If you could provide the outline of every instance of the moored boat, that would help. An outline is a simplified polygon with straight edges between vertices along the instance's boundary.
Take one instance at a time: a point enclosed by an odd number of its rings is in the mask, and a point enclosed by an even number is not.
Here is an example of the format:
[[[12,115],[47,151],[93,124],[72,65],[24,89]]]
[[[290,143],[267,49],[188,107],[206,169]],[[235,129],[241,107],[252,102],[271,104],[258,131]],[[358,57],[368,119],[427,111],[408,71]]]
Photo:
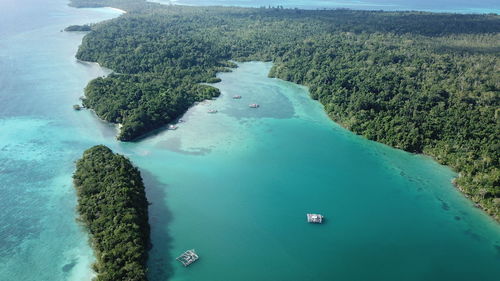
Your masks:
[[[320,214],[309,214],[308,212],[307,217],[307,221],[310,223],[317,223],[321,224],[323,222],[324,216]]]

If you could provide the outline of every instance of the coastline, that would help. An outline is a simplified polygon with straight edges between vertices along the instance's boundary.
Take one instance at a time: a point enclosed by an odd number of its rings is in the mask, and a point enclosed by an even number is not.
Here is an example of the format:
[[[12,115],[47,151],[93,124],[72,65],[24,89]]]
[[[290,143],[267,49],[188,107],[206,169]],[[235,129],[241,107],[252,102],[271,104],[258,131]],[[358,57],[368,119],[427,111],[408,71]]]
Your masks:
[[[294,8],[310,10],[319,9],[343,9],[364,10],[375,11],[382,10],[390,12],[401,12],[405,11],[439,13],[464,14],[476,14],[480,15],[491,14],[495,14],[500,15],[500,7],[493,8],[479,7],[474,7],[470,8],[464,7],[455,7],[447,9],[440,9],[408,7],[402,6],[398,4],[386,4],[378,3],[380,4],[357,1],[352,1],[354,2],[345,3],[332,6],[313,6],[305,4],[293,6],[294,5],[284,5],[285,8],[293,9]],[[230,1],[224,1],[207,4],[191,4],[181,0],[151,0],[150,3],[158,3],[164,5],[202,6],[237,6],[249,8],[259,8],[258,4],[248,5],[240,4],[236,5]],[[281,5],[282,3],[277,2],[275,3],[268,3],[272,6],[277,5]]]
[[[424,152],[418,153],[407,151],[398,147],[393,146],[385,144],[393,148],[402,150],[407,152],[429,156],[434,161],[439,164],[447,166],[458,174],[458,176],[452,180],[452,184],[461,192],[464,197],[468,199],[473,203],[475,207],[480,209],[486,214],[498,223],[500,221],[500,217],[496,216],[492,213],[488,212],[486,208],[482,205],[480,200],[473,200],[475,198],[466,193],[462,187],[456,183],[461,176],[461,174],[454,168],[452,166],[443,164],[439,161],[432,155],[428,154]],[[144,138],[145,138],[166,127],[170,123],[167,123],[157,128],[144,133],[129,141],[139,141]],[[351,132],[356,133],[345,126],[340,122],[331,117],[326,110],[324,110],[331,120]],[[109,8],[121,11],[126,13],[126,11],[117,8],[109,7]],[[181,118],[182,114],[174,118],[174,119]],[[106,121],[99,118],[101,120],[108,123],[117,124],[110,122]],[[118,124],[118,134],[121,128]],[[325,105],[318,100],[323,106],[325,109]],[[196,104],[192,104],[188,109],[194,105]],[[90,63],[99,63],[95,62],[87,62]],[[365,137],[366,139],[371,140],[371,139]],[[158,3],[157,1],[152,3]],[[375,140],[371,141],[379,142]],[[302,85],[307,87],[307,85]],[[378,143],[383,143],[382,141]],[[188,110],[186,110],[183,114]]]
[[[117,8],[108,6],[104,7],[107,8],[123,13],[121,14],[126,14],[127,12],[127,11]]]
[[[465,191],[456,181],[460,178],[464,176],[454,168],[451,166],[444,164],[439,161],[432,155],[425,153],[416,153],[410,152],[408,153],[412,153],[416,155],[422,155],[428,157],[433,161],[441,165],[445,166],[449,168],[457,174],[458,175],[451,180],[451,184],[463,195],[463,197],[470,201],[474,206],[474,207],[479,209],[486,215],[496,222],[500,224],[500,217],[496,216],[495,217],[493,213],[489,213],[485,207],[481,203],[481,201],[476,200]],[[402,150],[402,149],[390,146],[391,147],[395,149],[399,149]]]
[[[76,161],[76,168],[73,174],[73,184],[77,194],[77,210],[80,220],[89,233],[89,237],[97,260],[92,267],[96,274],[98,279],[107,279],[112,276],[121,280],[125,279],[142,280],[147,281],[147,268],[148,250],[150,246],[150,230],[148,210],[149,204],[146,197],[144,184],[139,169],[125,156],[114,152],[105,145],[96,145],[84,151],[80,159]],[[134,247],[124,252],[122,247],[123,243],[129,245],[133,243]],[[125,203],[128,208],[119,208]],[[112,228],[114,232],[109,232],[106,228]],[[103,201],[107,204],[97,204]]]
[[[114,71],[113,70],[103,66],[101,66],[98,62],[86,61],[75,58],[77,63],[79,63],[85,65],[95,65],[104,70],[105,73],[106,71],[106,75],[104,76],[107,76],[112,73],[114,73]]]
[[[494,221],[500,225],[500,217],[496,216],[492,213],[488,212],[487,210],[479,200],[474,200],[474,198],[467,193],[465,191],[456,181],[460,178],[464,176],[453,167],[442,163],[434,156],[425,152],[419,153],[404,150],[399,147],[392,146],[388,144],[374,140],[368,138],[361,134],[357,134],[357,133],[351,130],[341,122],[337,121],[332,117],[328,113],[325,109],[324,111],[332,122],[334,122],[350,132],[351,132],[368,140],[383,144],[388,146],[392,148],[407,152],[416,155],[420,155],[428,157],[433,161],[439,164],[447,167],[458,175],[451,180],[451,184],[459,191],[461,195],[472,203],[474,207],[480,209],[483,213],[489,217]],[[324,110],[326,105],[317,100],[322,105]],[[310,86],[302,85],[308,87]]]

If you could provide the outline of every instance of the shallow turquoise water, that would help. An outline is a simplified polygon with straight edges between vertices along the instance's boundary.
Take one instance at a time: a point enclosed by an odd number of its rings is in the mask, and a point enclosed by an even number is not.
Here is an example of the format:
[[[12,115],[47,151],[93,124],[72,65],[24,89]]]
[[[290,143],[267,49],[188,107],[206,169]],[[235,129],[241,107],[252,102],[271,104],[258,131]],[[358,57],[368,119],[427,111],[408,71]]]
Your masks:
[[[423,156],[413,155],[365,140],[346,131],[329,120],[319,104],[310,99],[305,88],[286,82],[265,77],[272,64],[255,62],[242,64],[234,72],[221,74],[222,82],[217,85],[223,93],[219,99],[197,105],[188,112],[178,130],[165,132],[150,138],[132,149],[133,159],[145,172],[150,188],[160,189],[152,199],[153,241],[163,245],[152,249],[151,266],[153,280],[165,280],[157,277],[172,269],[169,255],[181,253],[185,249],[196,248],[201,256],[200,262],[186,269],[175,263],[173,280],[435,280],[495,280],[500,271],[497,265],[500,260],[500,228],[460,195],[449,182],[455,173]],[[305,217],[306,212],[321,212],[329,218],[322,226],[306,224]],[[262,105],[258,110],[247,108],[254,101]],[[210,115],[206,111],[212,108],[219,110],[218,114]],[[236,93],[244,97],[240,100],[231,99]]]
[[[86,236],[75,220],[75,195],[70,181],[74,161],[91,145],[103,143],[130,157],[143,171],[150,205],[153,245],[150,261],[151,280],[216,280],[326,280],[494,280],[500,273],[500,227],[460,195],[449,182],[455,173],[427,158],[410,154],[365,140],[346,131],[329,120],[319,104],[310,99],[305,88],[279,80],[266,78],[270,63],[245,63],[233,72],[221,74],[222,82],[217,84],[223,94],[219,99],[199,104],[190,109],[177,131],[163,131],[138,143],[119,143],[114,140],[115,128],[98,120],[89,111],[73,112],[71,105],[77,103],[87,80],[108,73],[96,65],[78,63],[73,57],[83,34],[58,32],[69,24],[93,22],[119,15],[111,9],[73,9],[65,6],[65,0],[48,4],[41,0],[16,1],[17,8],[0,9],[0,109],[0,243],[0,280],[90,280],[89,266],[93,259]],[[174,260],[175,255],[194,247],[201,256],[200,261],[185,269]],[[321,212],[329,218],[325,225],[310,225],[305,222],[305,212]],[[259,109],[247,108],[253,101],[262,105]],[[206,114],[209,108],[219,109],[218,114]],[[230,98],[236,93],[244,96],[240,101]]]
[[[82,23],[100,21],[117,16],[117,12],[110,9],[78,10],[67,7],[65,1],[48,2],[39,0],[21,1],[1,1],[0,7],[0,203],[0,281],[56,280],[90,280],[89,266],[94,257],[87,244],[87,238],[76,223],[74,211],[76,200],[71,183],[71,174],[74,168],[73,163],[85,148],[101,140],[112,140],[112,135],[101,134],[100,127],[104,132],[107,125],[102,125],[88,113],[76,114],[70,106],[76,103],[88,79],[107,73],[96,65],[77,63],[74,56],[83,34],[59,32],[70,23]]]

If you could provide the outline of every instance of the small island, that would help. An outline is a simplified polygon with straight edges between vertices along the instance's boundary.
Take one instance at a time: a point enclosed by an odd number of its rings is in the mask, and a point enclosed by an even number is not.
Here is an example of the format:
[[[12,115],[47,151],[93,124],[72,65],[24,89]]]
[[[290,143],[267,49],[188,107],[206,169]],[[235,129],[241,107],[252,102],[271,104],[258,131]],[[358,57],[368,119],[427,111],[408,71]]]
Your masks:
[[[92,26],[87,24],[85,25],[72,25],[65,28],[64,31],[70,32],[74,32],[78,31],[83,32],[87,32],[92,30]]]
[[[77,209],[80,216],[79,220],[85,225],[90,235],[90,240],[97,259],[93,267],[98,276],[93,280],[100,281],[123,280],[146,281],[146,264],[150,242],[150,227],[148,221],[148,202],[146,198],[143,182],[139,171],[126,157],[113,153],[107,146],[97,145],[85,151],[82,158],[76,162],[76,169],[73,178],[78,197],[78,204]]]

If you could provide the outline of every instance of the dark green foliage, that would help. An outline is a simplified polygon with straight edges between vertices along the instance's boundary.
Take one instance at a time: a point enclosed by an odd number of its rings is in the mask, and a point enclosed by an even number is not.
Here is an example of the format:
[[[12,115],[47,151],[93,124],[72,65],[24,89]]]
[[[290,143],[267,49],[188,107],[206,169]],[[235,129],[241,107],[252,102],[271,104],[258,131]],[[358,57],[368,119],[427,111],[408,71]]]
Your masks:
[[[91,25],[87,25],[89,24],[85,25],[72,25],[65,28],[64,31],[72,32],[75,31],[81,31],[85,32],[93,30],[92,29]]]
[[[498,220],[500,213],[500,171],[499,167],[500,97],[500,15],[486,15],[435,14],[422,12],[378,12],[342,10],[311,11],[286,9],[163,6],[151,3],[132,4],[130,0],[117,5],[130,12],[117,19],[98,25],[85,37],[77,55],[79,59],[95,61],[120,73],[91,82],[86,91],[85,106],[95,109],[98,115],[111,122],[121,122],[125,126],[120,139],[131,139],[170,120],[180,114],[194,101],[202,99],[194,87],[201,82],[214,82],[215,73],[232,66],[230,61],[271,60],[275,63],[269,75],[309,86],[312,97],[323,103],[330,117],[358,134],[412,152],[423,152],[456,169],[460,174],[457,183],[463,191]],[[218,91],[206,86],[207,97],[216,95]]]
[[[81,220],[86,226],[90,234],[91,242],[96,254],[97,260],[93,267],[97,274],[96,281],[112,281],[123,280],[138,281],[147,280],[146,269],[147,251],[149,247],[149,239],[150,229],[148,221],[148,205],[140,172],[131,163],[128,159],[121,155],[115,154],[106,146],[98,145],[85,151],[82,158],[76,162],[76,170],[73,177],[78,196],[78,210]]]
[[[98,78],[90,82],[85,91],[86,97],[83,101],[84,106],[95,110],[96,114],[106,121],[123,124],[118,138],[125,141],[134,139],[171,121],[185,112],[194,102],[218,96],[220,91],[212,87],[185,82],[172,76],[167,76],[148,74],[139,75],[121,74],[113,74],[106,78]]]

